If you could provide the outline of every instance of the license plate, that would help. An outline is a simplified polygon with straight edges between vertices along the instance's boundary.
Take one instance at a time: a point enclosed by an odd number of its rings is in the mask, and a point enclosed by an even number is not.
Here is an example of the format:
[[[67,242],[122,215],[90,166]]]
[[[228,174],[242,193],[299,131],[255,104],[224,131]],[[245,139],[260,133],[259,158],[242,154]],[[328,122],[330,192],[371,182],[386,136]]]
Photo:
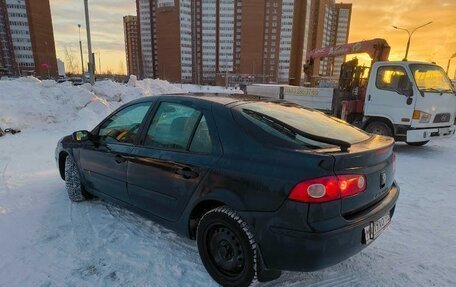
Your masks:
[[[369,225],[365,227],[363,231],[364,233],[364,244],[368,244],[374,240],[387,228],[391,221],[391,216],[388,214],[375,221],[371,221]]]

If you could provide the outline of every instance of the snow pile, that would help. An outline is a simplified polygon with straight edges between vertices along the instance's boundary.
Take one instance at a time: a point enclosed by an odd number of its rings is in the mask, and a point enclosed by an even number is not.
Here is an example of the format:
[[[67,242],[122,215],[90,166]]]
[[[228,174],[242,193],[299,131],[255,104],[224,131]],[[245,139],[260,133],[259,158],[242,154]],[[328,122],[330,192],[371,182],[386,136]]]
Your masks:
[[[9,127],[19,129],[35,128],[42,129],[48,129],[48,124],[56,124],[75,129],[90,129],[111,112],[123,104],[142,97],[163,94],[178,94],[192,92],[237,93],[243,93],[237,89],[226,89],[222,87],[187,85],[171,84],[166,81],[155,79],[147,79],[139,81],[135,76],[132,76],[127,84],[122,84],[108,80],[96,82],[94,86],[87,84],[80,86],[74,86],[69,82],[59,84],[51,80],[40,81],[32,77],[23,78],[7,81],[0,81],[0,127],[5,128]]]
[[[45,127],[50,124],[66,122],[74,120],[78,112],[92,103],[99,107],[103,106],[102,111],[98,110],[95,112],[108,112],[108,106],[105,101],[85,89],[72,87],[69,83],[59,84],[53,81],[40,81],[34,78],[22,78],[12,81],[0,81],[0,126],[24,129],[30,127]],[[99,104],[94,103],[99,102]]]
[[[49,124],[71,125],[75,123],[81,128],[90,128],[116,108],[123,104],[140,97],[174,93],[182,93],[187,91],[178,88],[165,81],[153,80],[138,81],[133,76],[127,85],[117,83],[109,80],[97,82],[94,86],[87,84],[80,86],[74,86],[68,82],[58,84],[54,81],[40,81],[32,77],[6,81],[0,81],[0,127],[10,127],[20,129],[33,128],[46,129]]]

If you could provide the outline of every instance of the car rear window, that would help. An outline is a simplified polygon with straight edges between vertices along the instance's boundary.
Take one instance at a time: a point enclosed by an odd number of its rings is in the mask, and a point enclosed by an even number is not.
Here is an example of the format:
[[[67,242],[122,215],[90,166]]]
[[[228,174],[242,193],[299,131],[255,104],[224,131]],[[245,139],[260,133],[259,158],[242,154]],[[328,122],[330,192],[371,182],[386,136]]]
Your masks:
[[[369,134],[343,121],[318,111],[300,106],[292,103],[282,102],[255,102],[253,103],[248,103],[237,106],[235,109],[241,112],[243,116],[259,127],[269,133],[282,139],[314,149],[319,148],[323,148],[333,146],[330,144],[311,140],[301,135],[291,132],[285,127],[288,125],[305,133],[327,138],[341,140],[352,144],[364,141],[370,138]]]

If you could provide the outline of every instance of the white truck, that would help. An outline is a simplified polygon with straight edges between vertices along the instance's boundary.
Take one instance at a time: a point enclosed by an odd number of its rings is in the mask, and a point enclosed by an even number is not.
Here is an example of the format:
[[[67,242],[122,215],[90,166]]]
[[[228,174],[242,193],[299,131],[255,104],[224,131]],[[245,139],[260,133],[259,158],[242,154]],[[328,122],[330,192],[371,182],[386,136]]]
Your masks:
[[[455,88],[443,69],[435,64],[420,62],[396,61],[379,61],[372,64],[366,84],[362,85],[359,80],[353,85],[353,81],[341,89],[342,75],[337,89],[321,88],[313,88],[284,85],[255,85],[247,86],[247,94],[280,98],[306,106],[324,111],[340,118],[369,132],[393,137],[399,141],[404,141],[411,145],[418,146],[424,145],[432,139],[448,138],[455,134],[456,101],[456,93]],[[342,73],[348,69],[352,74],[356,74],[352,68],[356,66],[357,62],[353,66],[348,62],[346,67],[342,66]]]

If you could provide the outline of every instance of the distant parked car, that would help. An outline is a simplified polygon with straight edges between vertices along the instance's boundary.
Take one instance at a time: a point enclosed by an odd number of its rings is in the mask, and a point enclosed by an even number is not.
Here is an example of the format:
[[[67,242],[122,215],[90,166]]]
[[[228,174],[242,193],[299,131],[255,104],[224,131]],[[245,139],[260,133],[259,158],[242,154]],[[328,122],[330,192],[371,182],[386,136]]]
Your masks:
[[[394,179],[395,161],[392,138],[368,134],[346,123],[314,110],[283,101],[264,101],[246,96],[184,95],[145,97],[129,103],[114,112],[91,131],[78,131],[58,141],[55,157],[71,201],[82,201],[95,195],[124,206],[150,218],[179,233],[196,240],[201,259],[209,274],[222,286],[249,286],[254,280],[265,281],[274,279],[281,275],[281,270],[313,271],[338,263],[359,252],[377,238],[390,223],[399,194],[399,189]]]
[[[76,77],[70,77],[72,78],[68,78],[68,81],[72,82],[72,84],[76,86],[84,84],[83,83],[83,82],[82,78]]]

